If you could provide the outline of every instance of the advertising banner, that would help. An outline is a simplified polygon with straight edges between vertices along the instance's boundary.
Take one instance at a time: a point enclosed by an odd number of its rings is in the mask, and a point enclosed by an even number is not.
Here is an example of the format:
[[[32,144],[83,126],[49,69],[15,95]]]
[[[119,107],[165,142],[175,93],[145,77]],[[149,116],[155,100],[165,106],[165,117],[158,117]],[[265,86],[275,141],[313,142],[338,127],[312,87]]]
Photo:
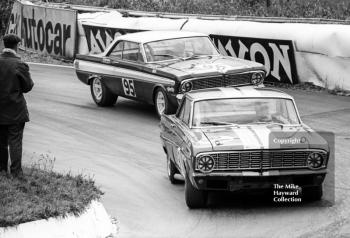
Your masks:
[[[12,10],[9,21],[8,26],[6,33],[16,34],[17,36],[21,37],[21,19],[22,13],[21,15],[22,9],[22,4],[16,1],[13,5]]]
[[[22,12],[22,36],[23,42],[22,46],[26,49],[41,53],[67,58],[73,58],[75,54],[76,40],[76,25],[77,13],[73,10],[54,8],[50,8],[31,5],[23,5]]]
[[[138,32],[142,30],[128,29],[112,28],[104,27],[89,25],[84,25],[83,23],[83,27],[85,34],[89,53],[98,53],[103,52],[114,39],[115,37],[129,33]]]
[[[222,54],[258,62],[264,64],[267,71],[267,76],[266,81],[294,84],[298,83],[296,64],[295,59],[293,42],[288,40],[265,39],[259,38],[242,37],[219,35],[210,35],[210,36]]]

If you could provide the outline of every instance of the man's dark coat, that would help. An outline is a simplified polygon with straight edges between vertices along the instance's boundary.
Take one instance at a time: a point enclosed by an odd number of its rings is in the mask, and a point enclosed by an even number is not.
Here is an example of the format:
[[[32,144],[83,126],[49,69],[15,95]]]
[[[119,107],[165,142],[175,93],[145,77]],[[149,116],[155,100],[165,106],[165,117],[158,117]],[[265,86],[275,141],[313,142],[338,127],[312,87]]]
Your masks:
[[[5,51],[0,54],[0,125],[9,125],[13,124],[22,123],[29,121],[29,116],[27,108],[26,101],[23,94],[28,92],[32,89],[34,84],[31,78],[29,71],[29,67],[26,63],[22,62],[20,58],[14,53],[10,51]]]

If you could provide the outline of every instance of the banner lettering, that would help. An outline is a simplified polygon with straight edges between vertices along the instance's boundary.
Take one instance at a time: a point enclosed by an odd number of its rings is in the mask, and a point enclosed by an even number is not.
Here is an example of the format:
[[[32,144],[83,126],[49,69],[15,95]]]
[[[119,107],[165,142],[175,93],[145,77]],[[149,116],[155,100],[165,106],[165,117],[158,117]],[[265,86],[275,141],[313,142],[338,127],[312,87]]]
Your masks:
[[[298,83],[297,73],[294,52],[294,47],[292,41],[284,40],[265,39],[241,37],[214,35],[210,35],[210,36],[222,54],[258,62],[263,64],[267,71],[267,76],[266,81],[294,84]]]
[[[21,35],[21,13],[22,5],[18,2],[17,1],[13,3],[12,11],[10,17],[6,34],[7,33],[15,34],[20,37]]]
[[[115,37],[129,33],[132,33],[142,31],[140,30],[130,29],[108,28],[96,26],[87,25],[83,25],[83,27],[85,34],[87,42],[89,52],[92,53],[100,53],[104,51],[114,39]]]
[[[74,58],[76,45],[76,11],[67,9],[53,8],[22,4],[17,1],[14,3],[7,30],[7,33],[17,34],[22,40],[22,47],[28,50],[34,51],[39,53],[52,55],[67,58]]]

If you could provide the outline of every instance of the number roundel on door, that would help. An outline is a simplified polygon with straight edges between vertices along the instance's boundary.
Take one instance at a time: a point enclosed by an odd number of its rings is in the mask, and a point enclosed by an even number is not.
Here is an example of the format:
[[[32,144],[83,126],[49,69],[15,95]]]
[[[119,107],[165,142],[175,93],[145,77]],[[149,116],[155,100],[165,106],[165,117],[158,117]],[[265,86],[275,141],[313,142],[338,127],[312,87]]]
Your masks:
[[[122,78],[122,83],[125,95],[128,96],[136,97],[136,93],[134,83],[132,79],[130,79]]]

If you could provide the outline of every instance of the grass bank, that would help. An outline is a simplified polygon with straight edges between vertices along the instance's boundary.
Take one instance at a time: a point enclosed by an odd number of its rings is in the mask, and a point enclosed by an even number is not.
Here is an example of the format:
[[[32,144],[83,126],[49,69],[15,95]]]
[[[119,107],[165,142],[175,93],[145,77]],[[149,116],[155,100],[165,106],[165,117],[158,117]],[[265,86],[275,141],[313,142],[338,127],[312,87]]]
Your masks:
[[[350,15],[350,0],[52,0],[56,2],[67,2],[73,4],[89,5],[102,7],[107,6],[113,8],[120,8],[132,10],[169,12],[174,13],[204,14],[248,16],[270,17],[317,18],[335,19],[346,20]]]
[[[49,0],[48,2],[66,3],[75,4],[105,7],[129,9],[129,10],[152,11],[168,12],[175,13],[206,14],[240,16],[278,17],[307,18],[320,18],[344,20],[349,19],[350,13],[350,0]],[[5,31],[14,0],[0,0],[0,35]]]
[[[24,168],[24,173],[27,180],[25,181],[11,178],[4,173],[0,173],[0,227],[4,227],[17,225],[21,223],[42,219],[46,219],[52,217],[65,217],[68,213],[76,215],[81,214],[92,200],[99,199],[102,194],[101,190],[97,188],[93,180],[82,175],[60,174],[49,170],[45,170],[34,167],[29,168]]]

